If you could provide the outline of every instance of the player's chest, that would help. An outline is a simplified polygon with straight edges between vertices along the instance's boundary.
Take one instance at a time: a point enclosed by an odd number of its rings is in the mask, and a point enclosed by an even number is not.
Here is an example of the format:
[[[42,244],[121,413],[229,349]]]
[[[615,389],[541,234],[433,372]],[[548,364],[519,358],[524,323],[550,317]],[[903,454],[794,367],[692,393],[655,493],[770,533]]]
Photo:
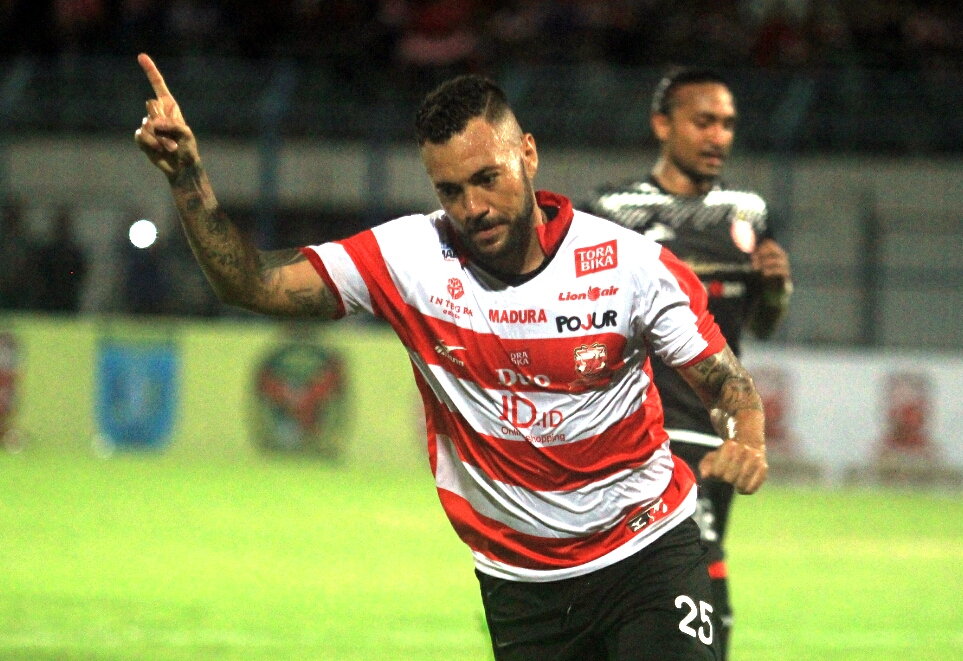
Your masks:
[[[489,387],[568,390],[605,381],[637,348],[633,335],[635,304],[631,286],[616,269],[588,274],[582,277],[567,276],[548,270],[521,286],[494,288],[467,270],[457,268],[444,271],[433,285],[425,287],[418,301],[431,321],[425,328],[438,348],[431,348],[444,360],[439,360],[448,370]]]

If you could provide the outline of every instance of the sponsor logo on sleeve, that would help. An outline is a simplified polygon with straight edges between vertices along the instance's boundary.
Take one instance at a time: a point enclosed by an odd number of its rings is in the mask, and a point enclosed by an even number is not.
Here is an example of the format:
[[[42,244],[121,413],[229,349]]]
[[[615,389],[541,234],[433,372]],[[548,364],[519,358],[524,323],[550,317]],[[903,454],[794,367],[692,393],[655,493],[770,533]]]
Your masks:
[[[584,318],[579,316],[557,316],[555,319],[558,333],[563,333],[567,331],[572,331],[596,329],[601,329],[610,326],[617,326],[617,311],[613,310],[608,310],[603,313],[593,312],[587,314]]]
[[[560,292],[557,300],[561,301],[584,300],[596,301],[600,298],[614,295],[619,291],[619,287],[611,287],[601,288],[592,286],[583,292]]]
[[[617,251],[617,240],[613,240],[586,248],[576,248],[574,252],[576,273],[576,277],[579,277],[602,271],[616,268],[618,264]]]
[[[547,316],[544,309],[514,309],[510,310],[500,309],[489,309],[489,320],[494,323],[522,324],[543,323],[547,323]]]

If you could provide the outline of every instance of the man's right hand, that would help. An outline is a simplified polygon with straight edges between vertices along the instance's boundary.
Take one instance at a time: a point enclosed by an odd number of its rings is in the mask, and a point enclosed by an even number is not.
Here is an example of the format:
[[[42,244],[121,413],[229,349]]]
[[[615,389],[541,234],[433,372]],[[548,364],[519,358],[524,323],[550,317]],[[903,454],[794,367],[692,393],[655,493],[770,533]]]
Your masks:
[[[196,164],[200,160],[194,135],[186,122],[176,101],[169,91],[160,72],[150,57],[143,53],[138,56],[138,62],[144,71],[153,88],[156,98],[146,101],[147,115],[143,120],[141,127],[135,133],[135,140],[140,148],[148,157],[169,179],[173,179],[185,168]]]

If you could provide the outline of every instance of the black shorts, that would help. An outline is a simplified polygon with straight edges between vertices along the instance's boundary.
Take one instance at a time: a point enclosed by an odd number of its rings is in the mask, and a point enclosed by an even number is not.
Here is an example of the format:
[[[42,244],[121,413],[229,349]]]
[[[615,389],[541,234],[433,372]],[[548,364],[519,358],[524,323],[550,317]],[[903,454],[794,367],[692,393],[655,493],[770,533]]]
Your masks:
[[[496,661],[714,661],[721,657],[711,617],[712,603],[710,583],[706,567],[706,550],[696,524],[689,518],[641,551],[613,565],[583,576],[557,581],[537,583],[504,580],[477,571]]]
[[[712,563],[724,560],[725,556],[724,547],[725,534],[735,492],[733,485],[720,479],[700,477],[698,466],[705,455],[717,448],[677,441],[671,441],[671,451],[687,463],[697,477],[698,489],[698,500],[697,511],[694,517],[701,530],[703,540],[709,548],[708,562]]]

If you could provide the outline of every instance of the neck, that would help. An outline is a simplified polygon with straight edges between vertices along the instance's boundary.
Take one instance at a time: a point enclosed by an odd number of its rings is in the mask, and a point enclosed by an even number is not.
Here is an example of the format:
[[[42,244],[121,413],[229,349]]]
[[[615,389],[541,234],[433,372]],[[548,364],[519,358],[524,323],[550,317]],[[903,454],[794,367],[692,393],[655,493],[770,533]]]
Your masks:
[[[695,177],[674,166],[666,156],[662,154],[652,169],[652,175],[663,189],[674,195],[693,196],[704,195],[711,190],[715,182],[715,178]]]
[[[532,229],[529,236],[528,247],[522,269],[519,273],[527,273],[536,269],[543,263],[546,257],[541,245],[537,228],[546,224],[547,220],[544,211],[536,204],[534,207],[532,221]]]

